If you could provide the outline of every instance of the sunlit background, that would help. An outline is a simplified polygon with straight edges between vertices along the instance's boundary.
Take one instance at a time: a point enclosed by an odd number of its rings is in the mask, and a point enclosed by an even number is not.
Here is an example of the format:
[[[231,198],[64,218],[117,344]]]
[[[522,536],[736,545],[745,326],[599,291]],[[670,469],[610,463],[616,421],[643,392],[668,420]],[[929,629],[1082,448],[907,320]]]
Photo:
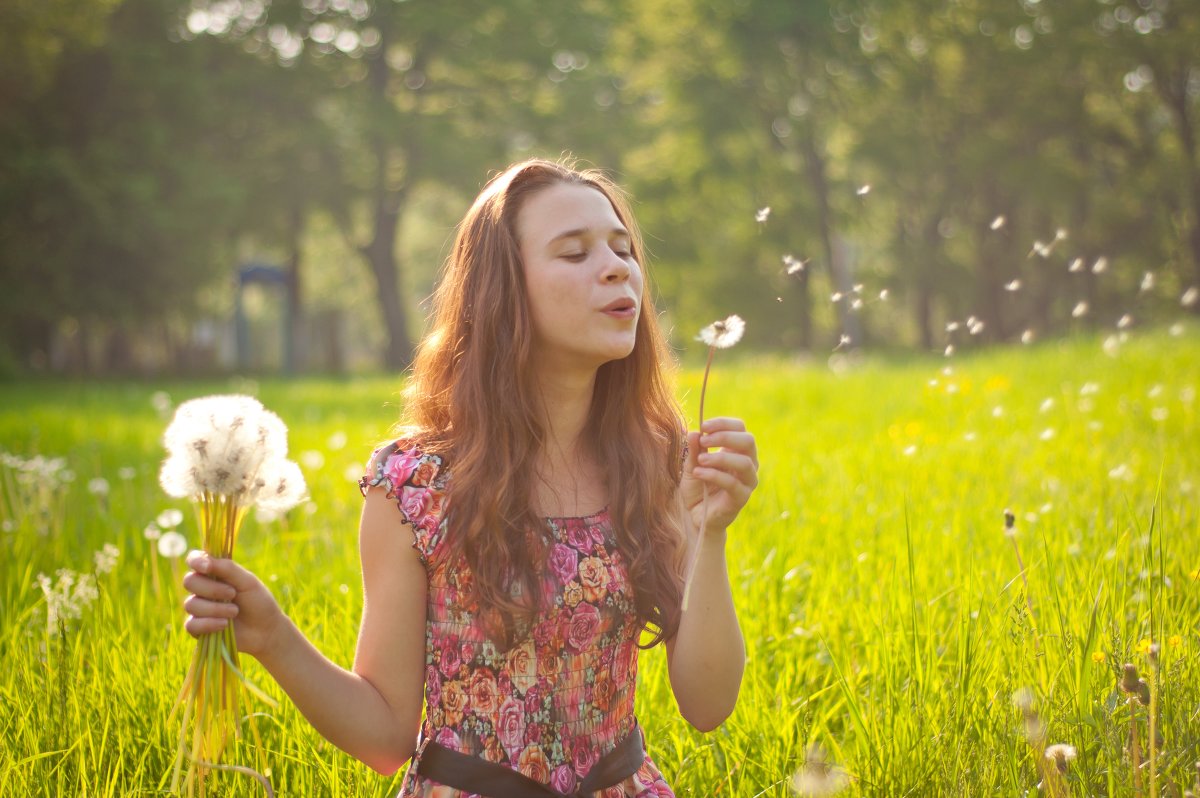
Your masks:
[[[0,13],[0,373],[358,372],[403,367],[424,327],[428,298],[457,221],[486,178],[517,158],[568,154],[608,170],[632,192],[647,238],[661,307],[680,347],[705,323],[735,312],[747,319],[747,347],[827,356],[907,347],[953,355],[973,347],[1104,330],[1115,348],[1149,324],[1169,327],[1200,308],[1200,8],[1171,0],[804,0],[672,0],[571,3],[393,0],[8,0]]]

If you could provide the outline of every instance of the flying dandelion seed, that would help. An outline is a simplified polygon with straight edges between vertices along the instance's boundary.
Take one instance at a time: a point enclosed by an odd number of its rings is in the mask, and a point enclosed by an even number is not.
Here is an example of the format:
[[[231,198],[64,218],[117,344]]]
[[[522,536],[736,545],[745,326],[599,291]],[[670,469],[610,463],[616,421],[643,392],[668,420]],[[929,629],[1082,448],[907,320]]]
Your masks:
[[[1119,352],[1121,341],[1117,336],[1113,336],[1109,335],[1102,344],[1102,350],[1108,357],[1116,357]]]
[[[954,354],[955,348],[951,343],[951,345],[947,345],[944,351],[944,357],[950,357]]]
[[[959,322],[953,321],[947,324],[945,328],[946,332],[950,333],[954,332],[958,330],[960,326]]]
[[[861,295],[865,286],[861,283],[857,283],[852,286],[853,293]]]
[[[851,304],[851,310],[860,310],[863,306],[863,299],[855,298]]]
[[[882,289],[879,293],[879,297],[878,297],[880,301],[887,301],[889,297],[889,289]]]
[[[1054,438],[1056,433],[1053,428],[1045,428],[1039,436],[1042,441],[1048,441]]]
[[[1021,282],[1019,279],[1015,279],[1005,284],[1004,289],[1010,292],[1015,292],[1021,289]]]
[[[771,212],[771,208],[767,206],[756,211],[755,218],[758,223],[762,224],[766,222]]]
[[[834,351],[851,345],[852,341],[851,336],[847,334],[840,334],[839,342]]]
[[[985,323],[981,320],[977,320],[972,324],[970,325],[969,332],[972,335],[978,335],[983,331],[985,327]]]
[[[1169,334],[1173,337],[1179,337],[1183,335],[1185,329],[1183,324],[1178,322],[1171,325],[1169,329]]]
[[[1072,310],[1072,318],[1080,318],[1088,314],[1089,306],[1087,301],[1079,301]]]
[[[997,405],[992,410],[992,416],[995,418],[1001,418],[1004,414],[1004,407]]]
[[[1106,272],[1108,267],[1108,259],[1104,257],[1099,257],[1094,263],[1092,267],[1092,274],[1101,274]]]
[[[1077,273],[1083,270],[1085,263],[1084,258],[1078,257],[1072,260],[1067,270],[1072,273]]]
[[[831,295],[831,302],[836,303],[843,299],[843,294],[840,292],[836,292]]]
[[[1127,329],[1133,324],[1133,317],[1129,314],[1123,314],[1117,322],[1118,329]]]
[[[1035,339],[1035,335],[1033,329],[1026,329],[1021,336],[1021,340],[1022,344],[1027,345],[1031,344]]]
[[[1049,411],[1053,408],[1055,403],[1053,398],[1046,398],[1041,404],[1039,408],[1039,412],[1044,414]]]
[[[1057,242],[1068,238],[1069,232],[1064,228],[1057,228],[1055,233],[1054,242]]]
[[[860,197],[864,197],[870,193],[871,189],[871,184],[865,184],[856,189],[856,195]]]
[[[1043,258],[1048,257],[1052,251],[1052,247],[1044,243],[1039,240],[1035,240],[1033,244],[1030,252],[1027,257],[1033,257],[1035,254]]]
[[[992,221],[989,228],[993,231],[999,230],[1006,224],[1006,217],[1003,215],[997,215]]]
[[[1140,292],[1144,293],[1152,290],[1155,285],[1155,277],[1153,272],[1149,271],[1145,272],[1140,284]]]
[[[1186,290],[1181,297],[1180,301],[1182,306],[1191,308],[1200,298],[1200,288],[1192,286]]]
[[[788,276],[797,274],[803,271],[808,263],[808,259],[798,259],[789,254],[783,256],[783,263],[786,269],[786,273]]]

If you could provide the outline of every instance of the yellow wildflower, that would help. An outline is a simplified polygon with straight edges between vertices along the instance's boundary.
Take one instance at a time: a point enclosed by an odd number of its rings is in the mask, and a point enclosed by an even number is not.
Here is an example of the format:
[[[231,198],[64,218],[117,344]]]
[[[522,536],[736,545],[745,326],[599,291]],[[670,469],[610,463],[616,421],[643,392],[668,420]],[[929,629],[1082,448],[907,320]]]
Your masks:
[[[1136,647],[1137,654],[1145,655],[1149,653],[1152,642],[1149,638],[1140,640]]]
[[[1107,658],[1106,654],[1102,651],[1096,651],[1091,654],[1091,658],[1093,662],[1099,664],[1104,662]]]
[[[1177,648],[1181,646],[1183,642],[1183,637],[1177,634],[1172,636],[1168,639],[1168,643],[1171,648]]]

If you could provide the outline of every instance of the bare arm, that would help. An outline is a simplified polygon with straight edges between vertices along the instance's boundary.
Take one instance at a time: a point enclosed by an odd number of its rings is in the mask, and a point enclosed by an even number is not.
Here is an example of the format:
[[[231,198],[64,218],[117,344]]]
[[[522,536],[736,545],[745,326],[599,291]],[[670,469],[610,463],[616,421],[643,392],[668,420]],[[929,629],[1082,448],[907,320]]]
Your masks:
[[[689,606],[684,610],[676,636],[666,642],[669,675],[674,695],[684,718],[701,731],[712,731],[731,714],[736,703],[745,664],[745,646],[733,602],[725,553],[727,528],[746,503],[757,484],[757,453],[754,439],[739,419],[716,418],[705,421],[701,433],[689,433],[689,453],[680,490],[686,527],[690,525],[693,536],[699,533],[701,519],[707,514],[703,538],[691,540],[691,547],[699,547],[689,595]],[[708,491],[707,503],[703,499],[704,485]],[[709,452],[707,447],[721,447],[719,451]]]
[[[424,636],[427,583],[423,565],[410,546],[411,530],[402,527],[395,507],[380,488],[369,490],[360,521],[360,548],[365,596],[363,613],[353,670],[346,670],[322,655],[280,609],[259,579],[230,560],[213,559],[193,553],[188,562],[196,570],[185,577],[184,584],[194,594],[184,605],[192,615],[186,625],[193,636],[216,630],[232,616],[239,648],[259,659],[314,728],[333,744],[386,776],[397,771],[414,753],[421,713],[424,676]]]

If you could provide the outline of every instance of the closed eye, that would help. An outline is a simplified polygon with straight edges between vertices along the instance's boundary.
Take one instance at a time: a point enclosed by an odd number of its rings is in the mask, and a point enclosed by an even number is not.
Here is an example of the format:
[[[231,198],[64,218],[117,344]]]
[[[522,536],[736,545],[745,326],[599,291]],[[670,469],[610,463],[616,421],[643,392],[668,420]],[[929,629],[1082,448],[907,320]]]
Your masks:
[[[587,258],[588,252],[580,252],[578,253],[567,253],[560,256],[561,258],[571,262],[581,262]]]

